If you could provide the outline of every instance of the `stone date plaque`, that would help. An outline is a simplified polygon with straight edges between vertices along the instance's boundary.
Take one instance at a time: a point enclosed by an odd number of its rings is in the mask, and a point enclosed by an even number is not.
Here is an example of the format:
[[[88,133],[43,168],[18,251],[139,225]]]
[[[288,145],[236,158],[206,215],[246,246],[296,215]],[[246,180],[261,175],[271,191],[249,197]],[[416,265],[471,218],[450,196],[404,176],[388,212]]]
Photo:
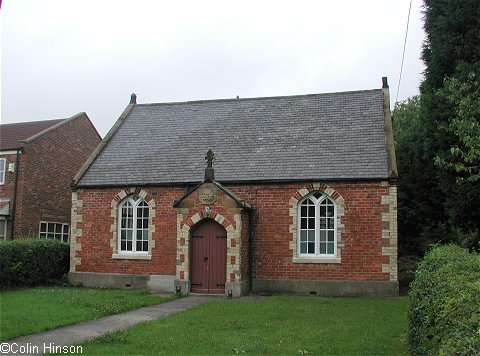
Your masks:
[[[203,204],[212,204],[216,202],[217,198],[216,192],[212,189],[199,189],[199,199],[202,203]]]

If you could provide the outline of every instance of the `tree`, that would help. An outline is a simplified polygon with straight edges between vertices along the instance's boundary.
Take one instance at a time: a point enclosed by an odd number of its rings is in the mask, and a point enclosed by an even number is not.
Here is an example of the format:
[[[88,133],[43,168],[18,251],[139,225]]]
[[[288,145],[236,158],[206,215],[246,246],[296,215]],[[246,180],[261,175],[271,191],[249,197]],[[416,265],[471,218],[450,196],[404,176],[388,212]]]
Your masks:
[[[480,83],[473,72],[472,72],[466,82],[462,82],[455,78],[450,78],[445,81],[443,88],[437,92],[437,96],[454,107],[454,115],[444,127],[445,131],[449,134],[455,136],[458,140],[455,144],[450,147],[445,156],[438,154],[435,158],[435,163],[441,168],[453,171],[456,176],[457,183],[461,185],[464,181],[474,183],[480,180]]]
[[[439,124],[439,129],[444,131],[448,135],[453,138],[451,146],[444,151],[439,151],[435,158],[435,164],[444,172],[454,179],[444,205],[449,219],[449,224],[456,233],[456,242],[470,248],[480,247],[480,186],[479,182],[480,178],[480,84],[475,74],[471,73],[466,81],[461,81],[455,78],[446,79],[442,88],[436,92],[436,97],[453,108],[453,114],[445,124]]]
[[[421,118],[420,97],[415,96],[402,102],[396,104],[392,114],[393,126],[398,170],[399,174],[398,181],[398,208],[399,250],[400,254],[405,255],[415,254],[424,250],[419,237],[422,231],[423,222],[428,218],[428,214],[424,208],[420,208],[416,205],[419,201],[423,201],[427,198],[416,195],[416,192],[425,192],[420,187],[423,181],[417,171],[425,164],[422,153],[422,137],[424,136],[423,123]]]
[[[424,27],[426,34],[422,57],[426,66],[425,78],[421,86],[422,93],[433,93],[442,87],[446,76],[465,81],[470,73],[479,73],[480,65],[480,5],[478,0],[424,0]]]
[[[422,57],[426,65],[425,76],[420,88],[421,95],[397,104],[392,112],[399,173],[398,185],[399,233],[399,254],[422,254],[429,244],[437,242],[454,242],[470,247],[478,245],[480,225],[480,187],[479,180],[480,134],[479,130],[480,104],[479,78],[480,74],[480,4],[478,0],[424,0],[424,27],[426,34]]]
[[[452,240],[451,236],[446,236],[447,229],[445,223],[448,219],[443,203],[442,194],[435,179],[438,168],[431,164],[431,157],[428,153],[429,145],[428,137],[431,133],[431,129],[423,118],[422,101],[420,96],[415,96],[396,104],[392,116],[398,169],[399,173],[398,183],[399,253],[403,255],[422,255],[431,243],[437,242],[441,239],[448,241]]]
[[[408,216],[416,229],[408,229],[422,241],[423,246],[439,241],[445,242],[451,241],[471,246],[471,241],[478,241],[478,233],[480,221],[479,209],[480,193],[480,184],[475,184],[476,148],[476,141],[473,136],[469,136],[476,127],[478,108],[475,84],[468,82],[471,75],[477,78],[480,74],[480,3],[476,0],[424,0],[424,27],[426,34],[422,57],[426,65],[425,76],[421,86],[418,117],[421,123],[416,126],[416,132],[411,132],[411,139],[416,141],[409,150],[413,151],[404,165],[399,162],[399,175],[407,175],[403,182],[399,181],[399,189],[414,190],[413,194],[399,193],[400,217],[404,208],[412,209]],[[400,222],[399,226],[400,234],[404,233],[400,227],[404,223]],[[468,92],[467,98],[462,97]]]

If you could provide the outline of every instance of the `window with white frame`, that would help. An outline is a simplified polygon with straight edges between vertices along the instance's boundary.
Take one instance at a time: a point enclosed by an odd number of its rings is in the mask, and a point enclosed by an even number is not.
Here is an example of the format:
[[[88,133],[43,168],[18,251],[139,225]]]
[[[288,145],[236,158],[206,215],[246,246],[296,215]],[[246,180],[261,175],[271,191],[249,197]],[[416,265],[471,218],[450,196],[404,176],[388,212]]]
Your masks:
[[[131,195],[126,198],[119,206],[119,252],[133,252],[147,253],[149,249],[148,242],[149,206],[143,199],[136,195]]]
[[[5,183],[6,165],[6,159],[4,158],[0,158],[0,185]]]
[[[6,232],[7,224],[6,219],[2,218],[0,218],[0,240],[6,240]]]
[[[40,221],[39,236],[41,238],[48,238],[61,241],[65,243],[68,243],[69,228],[69,224],[63,223],[54,222]]]
[[[304,257],[336,257],[337,234],[336,229],[336,205],[329,197],[324,194],[318,192],[314,192],[299,202],[298,209],[299,222],[298,251],[299,256]]]

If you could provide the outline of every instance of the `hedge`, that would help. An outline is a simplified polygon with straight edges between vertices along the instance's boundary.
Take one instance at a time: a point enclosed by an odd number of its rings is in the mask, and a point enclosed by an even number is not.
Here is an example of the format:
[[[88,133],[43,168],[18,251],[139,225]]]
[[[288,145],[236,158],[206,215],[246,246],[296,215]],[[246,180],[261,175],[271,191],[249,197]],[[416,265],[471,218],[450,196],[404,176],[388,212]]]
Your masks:
[[[3,241],[0,244],[0,288],[7,288],[19,286],[32,286],[36,285],[49,284],[60,281],[69,269],[69,245],[58,241],[47,239],[19,239],[21,240]]]
[[[410,303],[408,315],[409,322],[408,341],[411,355],[480,355],[480,255],[469,252],[456,245],[447,245],[434,248],[426,255],[418,267],[409,293]]]

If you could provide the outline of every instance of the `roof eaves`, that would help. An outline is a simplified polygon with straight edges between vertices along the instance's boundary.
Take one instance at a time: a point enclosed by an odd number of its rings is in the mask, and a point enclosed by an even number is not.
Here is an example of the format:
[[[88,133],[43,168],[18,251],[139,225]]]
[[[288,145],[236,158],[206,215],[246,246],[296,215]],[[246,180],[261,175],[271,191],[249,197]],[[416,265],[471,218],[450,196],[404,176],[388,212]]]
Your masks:
[[[75,187],[79,181],[83,176],[90,166],[95,160],[102,151],[118,130],[135,106],[135,103],[130,103],[128,105],[104,138],[91,154],[77,173],[74,178],[71,185],[73,187]]]
[[[308,178],[283,179],[254,179],[244,180],[240,179],[232,180],[223,180],[223,184],[233,185],[236,184],[240,185],[257,184],[288,184],[301,182],[305,183],[316,182],[371,182],[386,181],[391,178],[386,174],[383,176],[361,177],[350,177],[346,178],[342,177]],[[204,184],[192,181],[180,181],[176,182],[154,182],[149,183],[127,182],[121,184],[117,183],[107,183],[85,184],[79,183],[75,187],[88,189],[111,188],[120,188],[128,186],[157,187],[161,186],[164,187],[175,187],[189,185]]]
[[[15,154],[18,151],[23,152],[24,150],[24,145],[20,145],[15,147],[9,148],[1,148],[0,151],[0,155],[3,154],[10,154],[15,151]]]

